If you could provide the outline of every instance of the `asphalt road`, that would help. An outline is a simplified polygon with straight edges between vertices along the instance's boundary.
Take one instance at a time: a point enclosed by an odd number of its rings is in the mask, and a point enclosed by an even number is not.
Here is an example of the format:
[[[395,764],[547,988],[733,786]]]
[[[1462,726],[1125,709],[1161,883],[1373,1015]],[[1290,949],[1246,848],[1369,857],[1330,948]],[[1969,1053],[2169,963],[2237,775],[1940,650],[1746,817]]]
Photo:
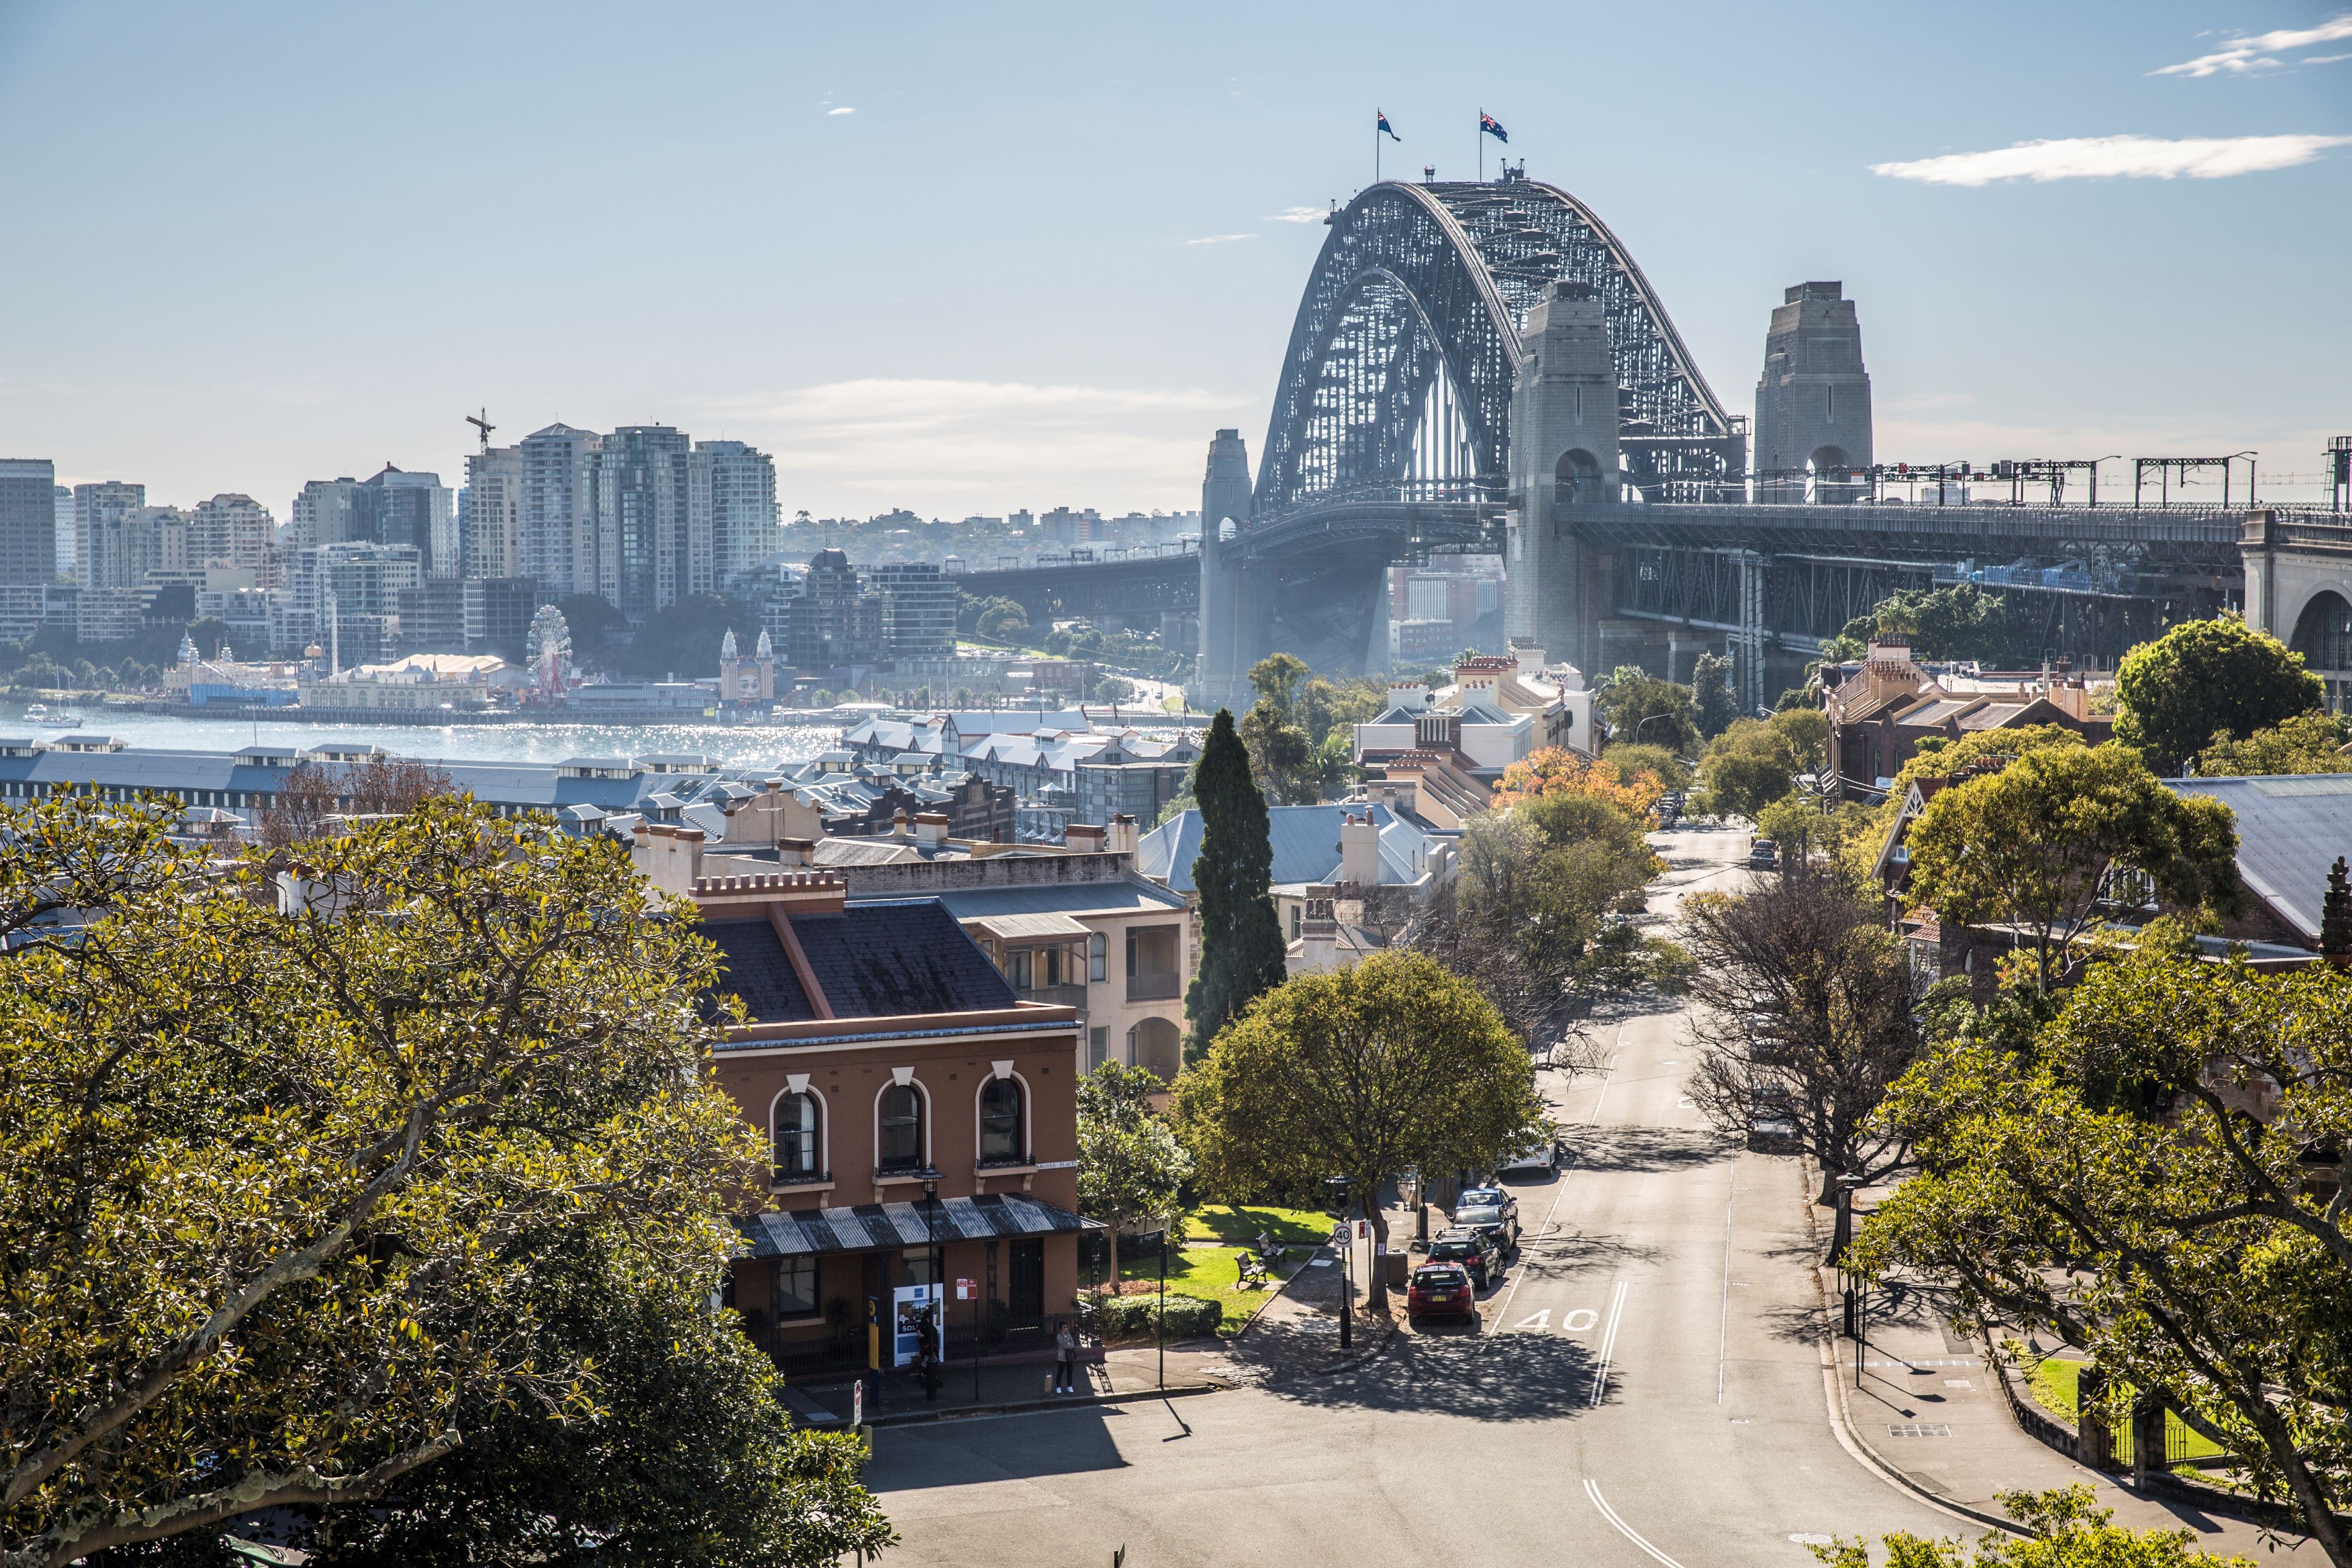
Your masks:
[[[1372,1561],[1684,1568],[1811,1563],[1805,1541],[1897,1529],[1961,1534],[1964,1527],[1867,1471],[1835,1440],[1817,1349],[1803,1334],[1812,1305],[1804,1205],[1795,1161],[1733,1152],[1704,1127],[1681,1089],[1692,1058],[1679,1012],[1652,1012],[1608,1024],[1615,1066],[1556,1098],[1576,1158],[1559,1175],[1517,1183],[1527,1243],[1475,1326],[1403,1338],[1371,1364],[1332,1380],[1290,1377],[1178,1402],[882,1430],[867,1479],[905,1539],[892,1563],[1099,1566],[1124,1544],[1128,1567]],[[1693,888],[1743,884],[1744,834],[1695,829],[1658,837],[1671,867],[1652,904],[1663,911]]]

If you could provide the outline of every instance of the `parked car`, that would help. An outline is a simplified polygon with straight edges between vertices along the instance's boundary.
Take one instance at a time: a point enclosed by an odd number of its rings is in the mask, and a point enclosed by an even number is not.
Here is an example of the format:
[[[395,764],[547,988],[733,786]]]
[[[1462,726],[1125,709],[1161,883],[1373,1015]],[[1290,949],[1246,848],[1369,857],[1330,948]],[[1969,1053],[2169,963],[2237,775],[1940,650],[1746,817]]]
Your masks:
[[[1749,1060],[1759,1065],[1781,1065],[1790,1060],[1794,1054],[1788,1041],[1785,1020],[1776,1015],[1752,1011],[1746,1016],[1743,1024]]]
[[[1431,1244],[1426,1261],[1433,1263],[1454,1263],[1464,1268],[1479,1289],[1486,1289],[1503,1269],[1503,1254],[1491,1237],[1475,1227],[1447,1227]]]
[[[1407,1293],[1408,1320],[1416,1321],[1425,1316],[1444,1314],[1475,1317],[1478,1308],[1469,1271],[1459,1262],[1426,1262],[1416,1268],[1410,1279]]]
[[[1532,1141],[1497,1168],[1497,1176],[1524,1173],[1547,1172],[1556,1169],[1558,1161],[1558,1143],[1555,1136],[1547,1133]]]
[[[1503,1187],[1466,1188],[1457,1198],[1452,1214],[1455,1227],[1477,1230],[1488,1236],[1503,1254],[1517,1252],[1519,1234],[1518,1206],[1515,1196]]]
[[[1765,1152],[1792,1152],[1797,1146],[1796,1125],[1791,1109],[1780,1100],[1760,1096],[1751,1102],[1748,1142],[1750,1151]]]
[[[1768,870],[1777,868],[1779,862],[1778,847],[1775,842],[1768,838],[1758,838],[1752,842],[1747,863],[1750,870]]]

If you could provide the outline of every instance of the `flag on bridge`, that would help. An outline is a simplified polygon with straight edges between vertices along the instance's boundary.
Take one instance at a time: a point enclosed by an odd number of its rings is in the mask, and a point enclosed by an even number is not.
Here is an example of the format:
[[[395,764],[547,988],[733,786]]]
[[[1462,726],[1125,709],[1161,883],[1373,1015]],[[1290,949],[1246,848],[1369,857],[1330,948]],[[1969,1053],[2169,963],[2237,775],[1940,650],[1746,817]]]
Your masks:
[[[1376,109],[1376,129],[1379,133],[1384,133],[1391,139],[1401,142],[1401,139],[1394,132],[1384,111]]]
[[[1480,113],[1480,131],[1484,133],[1492,135],[1501,142],[1507,143],[1508,138],[1506,129],[1495,119],[1482,110]]]

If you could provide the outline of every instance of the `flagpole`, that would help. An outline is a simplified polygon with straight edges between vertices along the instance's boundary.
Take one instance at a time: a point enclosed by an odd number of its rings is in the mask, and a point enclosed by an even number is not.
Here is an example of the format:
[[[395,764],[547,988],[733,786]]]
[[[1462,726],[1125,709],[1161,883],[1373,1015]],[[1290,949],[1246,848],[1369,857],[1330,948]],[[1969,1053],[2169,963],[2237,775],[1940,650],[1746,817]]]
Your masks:
[[[1479,182],[1483,184],[1484,119],[1486,115],[1481,108],[1480,119],[1475,133],[1478,149],[1477,169]]]

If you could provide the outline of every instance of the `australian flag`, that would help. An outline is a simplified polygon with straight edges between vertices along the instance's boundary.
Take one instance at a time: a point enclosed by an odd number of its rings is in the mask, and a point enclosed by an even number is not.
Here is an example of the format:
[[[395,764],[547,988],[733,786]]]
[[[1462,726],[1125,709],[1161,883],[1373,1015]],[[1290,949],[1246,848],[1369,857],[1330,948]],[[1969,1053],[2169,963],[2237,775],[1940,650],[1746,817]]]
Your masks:
[[[1401,142],[1401,138],[1394,132],[1384,111],[1376,109],[1376,128],[1378,132],[1387,134],[1391,140]]]
[[[1508,139],[1507,132],[1501,123],[1488,114],[1481,110],[1479,130],[1484,133],[1491,135],[1507,144]]]

